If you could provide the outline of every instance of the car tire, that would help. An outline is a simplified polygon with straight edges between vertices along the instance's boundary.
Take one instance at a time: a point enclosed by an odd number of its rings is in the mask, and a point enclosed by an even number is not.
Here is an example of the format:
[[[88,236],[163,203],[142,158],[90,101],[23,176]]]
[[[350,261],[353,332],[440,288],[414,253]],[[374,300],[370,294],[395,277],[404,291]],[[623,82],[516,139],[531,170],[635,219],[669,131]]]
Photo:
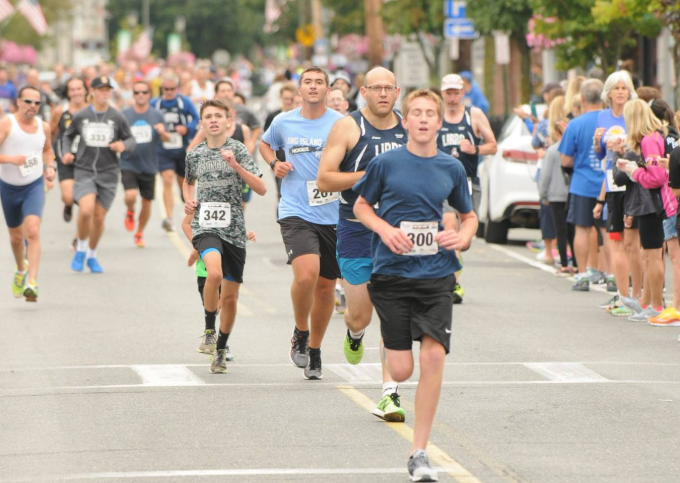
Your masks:
[[[504,220],[500,222],[493,222],[488,219],[485,225],[485,235],[484,237],[487,243],[500,244],[507,244],[508,240],[509,220]]]

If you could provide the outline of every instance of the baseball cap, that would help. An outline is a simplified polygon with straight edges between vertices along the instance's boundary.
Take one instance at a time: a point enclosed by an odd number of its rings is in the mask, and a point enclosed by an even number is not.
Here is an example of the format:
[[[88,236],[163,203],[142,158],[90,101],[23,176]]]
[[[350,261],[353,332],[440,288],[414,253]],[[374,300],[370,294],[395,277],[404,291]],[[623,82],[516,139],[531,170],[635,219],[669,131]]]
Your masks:
[[[102,87],[106,87],[113,88],[113,86],[109,78],[105,76],[101,76],[93,79],[90,86],[93,89],[101,88]]]
[[[348,73],[344,71],[337,71],[335,74],[333,81],[331,85],[335,83],[338,80],[344,80],[347,84],[351,86],[351,81],[350,77]]]
[[[450,89],[463,89],[463,81],[460,75],[456,74],[448,74],[442,78],[441,91],[444,91]]]
[[[471,72],[466,70],[467,71],[462,71],[459,73],[460,77],[468,81],[468,82],[472,82],[473,78],[472,74]]]

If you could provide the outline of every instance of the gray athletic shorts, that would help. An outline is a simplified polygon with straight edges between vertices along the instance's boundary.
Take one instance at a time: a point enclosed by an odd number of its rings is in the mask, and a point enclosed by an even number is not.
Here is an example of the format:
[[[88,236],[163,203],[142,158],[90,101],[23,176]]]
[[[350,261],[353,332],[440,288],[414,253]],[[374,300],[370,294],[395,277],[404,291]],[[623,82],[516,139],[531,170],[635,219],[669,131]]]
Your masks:
[[[96,200],[108,211],[112,204],[115,197],[118,184],[120,177],[120,169],[109,170],[102,172],[96,172],[80,169],[77,166],[74,172],[74,185],[73,192],[75,201],[79,201],[83,197],[92,193],[96,193]]]

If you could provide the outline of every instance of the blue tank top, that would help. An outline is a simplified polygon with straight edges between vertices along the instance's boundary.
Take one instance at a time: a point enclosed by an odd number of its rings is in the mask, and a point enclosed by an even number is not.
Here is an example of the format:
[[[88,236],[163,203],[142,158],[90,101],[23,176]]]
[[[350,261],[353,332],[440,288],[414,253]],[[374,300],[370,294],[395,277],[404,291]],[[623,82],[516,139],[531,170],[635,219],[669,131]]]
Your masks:
[[[437,138],[437,145],[438,149],[460,160],[466,172],[467,177],[474,179],[477,177],[478,155],[465,153],[459,150],[459,146],[461,141],[466,138],[475,146],[479,145],[479,139],[476,135],[472,127],[470,110],[466,106],[463,117],[459,123],[449,123],[444,118],[442,127]]]
[[[398,111],[394,111],[399,120],[392,129],[380,130],[372,126],[359,110],[349,114],[360,128],[360,137],[356,144],[346,155],[340,165],[340,172],[350,172],[365,171],[370,161],[377,155],[406,144],[407,140],[407,134],[400,121],[402,117]],[[359,195],[351,189],[342,191],[340,198],[339,217],[343,219],[352,219],[356,218],[353,212],[353,207]]]

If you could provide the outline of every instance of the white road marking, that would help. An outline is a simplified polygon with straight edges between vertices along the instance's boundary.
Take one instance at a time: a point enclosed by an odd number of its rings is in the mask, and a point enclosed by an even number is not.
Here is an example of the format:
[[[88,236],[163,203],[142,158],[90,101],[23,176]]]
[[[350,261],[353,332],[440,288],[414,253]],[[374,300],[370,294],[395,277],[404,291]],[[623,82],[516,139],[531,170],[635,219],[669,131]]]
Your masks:
[[[159,478],[186,477],[193,476],[197,477],[218,476],[272,476],[295,475],[358,475],[381,474],[408,474],[405,467],[397,468],[307,468],[275,469],[230,469],[196,470],[135,471],[125,472],[111,472],[85,473],[65,475],[53,475],[42,477],[32,477],[8,480],[0,479],[0,483],[53,481],[57,479],[61,481],[69,481],[95,479]],[[437,470],[441,472],[449,472],[454,470],[448,468],[438,467]]]
[[[161,386],[168,387],[203,385],[207,384],[200,378],[183,365],[136,365],[131,368],[141,377],[143,386],[153,386],[157,387]]]
[[[524,366],[546,378],[550,381],[564,383],[593,383],[610,382],[610,380],[579,363],[525,363]]]
[[[505,247],[495,244],[487,244],[486,246],[505,254],[510,257],[523,262],[531,266],[552,274],[557,274],[557,269],[540,262],[521,255]],[[608,293],[606,288],[606,284],[596,285],[598,284],[590,284],[590,290],[604,293]],[[576,280],[572,277],[565,277],[565,279],[573,282]]]
[[[382,369],[380,364],[362,364],[358,365],[346,364],[326,364],[325,367],[329,369],[334,373],[348,382],[352,384],[359,383],[382,383]]]

